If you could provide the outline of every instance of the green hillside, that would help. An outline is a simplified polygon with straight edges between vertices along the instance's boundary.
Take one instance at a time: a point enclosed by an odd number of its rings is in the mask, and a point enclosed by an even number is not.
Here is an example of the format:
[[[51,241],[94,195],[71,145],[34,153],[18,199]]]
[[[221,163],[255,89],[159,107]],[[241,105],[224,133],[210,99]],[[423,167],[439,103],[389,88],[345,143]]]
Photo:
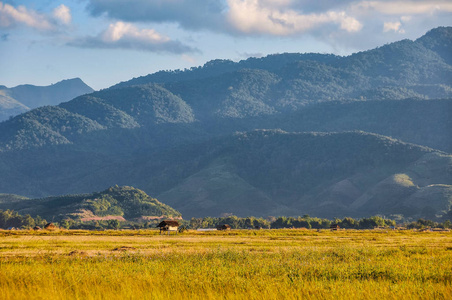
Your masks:
[[[56,220],[61,220],[66,218],[79,219],[93,219],[110,216],[122,217],[128,220],[132,220],[144,217],[154,217],[158,218],[167,217],[181,217],[180,213],[169,206],[162,203],[138,189],[126,186],[122,187],[115,186],[101,192],[96,192],[89,194],[69,195],[36,199],[16,199],[13,201],[0,201],[0,209],[12,209],[22,214],[29,214],[34,217],[38,215],[47,219]],[[0,199],[5,198],[0,195]]]
[[[245,217],[251,210],[257,215],[301,215],[307,213],[318,216],[331,217],[348,215],[359,216],[381,213],[388,214],[402,213],[406,201],[428,185],[439,184],[450,187],[452,180],[452,157],[430,149],[408,144],[381,136],[359,132],[339,133],[290,133],[269,130],[243,133],[224,140],[202,145],[195,149],[185,147],[186,161],[176,160],[171,169],[166,165],[164,182],[172,181],[172,187],[159,194],[159,199],[179,209],[186,216],[220,215],[224,213],[231,213]],[[400,178],[399,174],[408,174],[413,182],[409,187],[398,181],[392,184],[396,190],[388,190],[387,178]],[[451,199],[426,191],[443,203],[435,208],[435,212],[441,215],[448,211]],[[160,182],[152,182],[145,185],[145,189],[160,189]],[[423,207],[416,209],[410,209],[408,216],[422,215]],[[182,169],[192,171],[177,180],[178,170]],[[153,168],[158,166],[149,161],[147,168]],[[397,192],[398,185],[403,191]],[[419,169],[417,165],[422,165],[424,169]]]
[[[29,199],[27,198],[19,195],[9,194],[0,194],[0,203],[6,203],[8,204],[25,200]]]
[[[119,158],[82,151],[61,153],[57,150],[42,152],[34,151],[22,152],[21,163],[17,165],[18,158],[7,153],[3,156],[11,158],[3,162],[2,170],[11,170],[1,175],[0,188],[12,193],[30,195],[36,192],[54,194],[79,193],[87,189],[100,189],[111,182],[138,187],[178,210],[186,217],[216,216],[232,213],[239,216],[296,215],[308,214],[330,218],[348,216],[360,217],[378,214],[401,214],[412,217],[431,216],[433,207],[434,215],[443,216],[450,208],[450,198],[447,193],[452,181],[452,156],[432,149],[402,142],[383,136],[361,132],[327,133],[289,133],[279,130],[257,130],[178,147],[164,151],[135,152],[133,156]],[[49,206],[43,206],[39,214],[62,214],[57,210],[51,210]],[[8,207],[23,213],[32,213],[13,207]],[[123,210],[125,215],[133,214]],[[37,162],[34,157],[41,157]],[[57,197],[55,201],[63,201]]]

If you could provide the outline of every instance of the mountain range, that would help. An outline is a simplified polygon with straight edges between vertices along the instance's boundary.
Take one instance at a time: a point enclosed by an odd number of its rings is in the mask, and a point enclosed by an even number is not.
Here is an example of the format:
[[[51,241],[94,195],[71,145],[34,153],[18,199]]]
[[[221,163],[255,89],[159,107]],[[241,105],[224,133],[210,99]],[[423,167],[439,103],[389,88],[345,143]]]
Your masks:
[[[116,184],[136,187],[180,211],[184,217],[215,216],[232,213],[240,216],[297,215],[308,214],[326,217],[354,216],[359,217],[380,214],[401,214],[407,217],[441,218],[451,209],[452,197],[452,33],[452,27],[440,27],[430,31],[415,41],[404,40],[345,57],[319,54],[277,54],[235,62],[227,60],[214,60],[201,67],[172,71],[162,71],[115,85],[110,88],[80,96],[58,105],[37,108],[0,123],[0,192],[17,194],[29,197],[86,193],[105,189]]]
[[[12,88],[8,88],[4,86],[0,86],[0,122],[11,117],[41,106],[52,105],[58,105],[59,103],[67,101],[81,95],[94,92],[94,90],[83,82],[80,78],[76,78],[72,79],[67,79],[48,86],[20,85]]]

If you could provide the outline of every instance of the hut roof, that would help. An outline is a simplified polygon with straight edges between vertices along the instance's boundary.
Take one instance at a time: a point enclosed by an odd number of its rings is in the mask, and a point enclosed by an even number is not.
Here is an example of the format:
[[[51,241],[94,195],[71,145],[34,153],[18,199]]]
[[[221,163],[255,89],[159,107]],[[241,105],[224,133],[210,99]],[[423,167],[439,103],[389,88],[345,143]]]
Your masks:
[[[165,221],[162,221],[155,227],[175,226],[179,226],[179,225],[178,221],[172,220],[163,220]]]
[[[55,229],[56,227],[53,223],[49,223],[45,225],[44,228],[47,229]]]
[[[231,226],[227,224],[225,224],[217,226],[218,231],[219,230],[224,229],[222,230],[227,229],[231,229]]]

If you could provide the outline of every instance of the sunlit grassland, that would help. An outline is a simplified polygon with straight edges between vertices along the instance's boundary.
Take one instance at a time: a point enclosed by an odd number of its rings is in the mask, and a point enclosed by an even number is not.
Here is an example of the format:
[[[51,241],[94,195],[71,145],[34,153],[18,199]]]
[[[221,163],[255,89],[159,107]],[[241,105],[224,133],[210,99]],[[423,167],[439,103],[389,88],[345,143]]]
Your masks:
[[[309,298],[344,299],[452,299],[452,233],[445,232],[379,231],[358,231],[264,230],[257,231],[235,230],[228,232],[189,232],[177,235],[161,236],[154,231],[116,231],[94,232],[83,231],[37,232],[16,232],[0,231],[0,299],[161,299],[165,298],[184,299],[305,299]]]

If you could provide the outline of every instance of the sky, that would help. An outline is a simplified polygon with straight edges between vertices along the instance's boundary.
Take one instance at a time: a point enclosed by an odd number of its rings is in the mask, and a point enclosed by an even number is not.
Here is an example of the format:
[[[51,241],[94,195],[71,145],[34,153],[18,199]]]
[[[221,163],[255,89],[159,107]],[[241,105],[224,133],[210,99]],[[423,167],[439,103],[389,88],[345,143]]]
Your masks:
[[[212,59],[229,59],[237,61],[251,57],[262,57],[270,54],[290,52],[307,53],[330,53],[338,55],[348,55],[407,38],[414,40],[437,26],[452,26],[452,0],[378,0],[372,1],[322,0],[66,0],[0,0],[0,85],[12,87],[22,84],[49,85],[64,79],[79,77],[92,88],[99,90],[129,79],[163,70],[184,69],[202,65]]]

